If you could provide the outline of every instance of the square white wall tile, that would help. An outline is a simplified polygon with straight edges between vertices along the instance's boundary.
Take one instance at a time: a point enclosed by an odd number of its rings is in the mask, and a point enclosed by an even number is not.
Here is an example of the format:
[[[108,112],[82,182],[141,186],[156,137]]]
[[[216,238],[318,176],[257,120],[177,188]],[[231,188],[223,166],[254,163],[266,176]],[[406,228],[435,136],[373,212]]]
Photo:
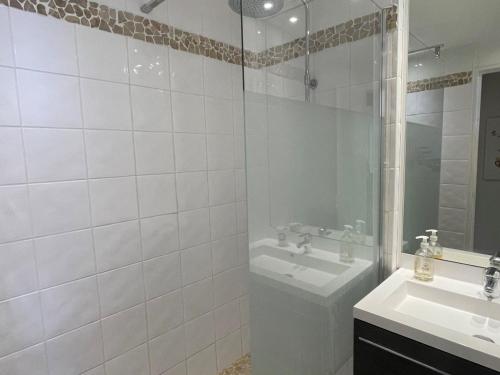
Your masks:
[[[169,89],[169,69],[168,50],[165,46],[148,43],[127,37],[129,60],[130,82],[132,84],[165,89]]]
[[[472,137],[467,135],[463,136],[443,136],[442,149],[441,156],[442,160],[470,160],[472,157]]]
[[[241,295],[242,287],[242,276],[238,273],[242,270],[236,268],[224,272],[214,276],[214,290],[215,302],[216,306],[220,306],[227,303]]]
[[[41,291],[40,296],[45,329],[45,334],[46,338],[51,338],[99,319],[99,301],[96,278],[90,277]]]
[[[237,236],[225,238],[217,241],[212,242],[211,249],[212,247],[213,274],[216,274],[236,266],[238,265],[238,249]]]
[[[173,214],[171,215],[164,215],[141,219],[142,250],[144,259],[148,259],[167,254],[175,251],[179,249],[179,243],[177,215]]]
[[[75,25],[55,19],[51,17],[47,17],[34,13],[16,11],[11,12],[11,19],[16,65],[17,67],[58,73],[74,75],[78,74],[77,58],[75,40]]]
[[[208,169],[211,170],[230,169],[234,168],[234,139],[232,135],[207,135],[207,151]]]
[[[89,179],[90,178],[129,176],[135,174],[133,138],[132,132],[122,131],[94,130],[85,130],[85,141]]]
[[[131,98],[133,118],[133,124],[134,130],[153,131],[172,131],[172,118],[171,97],[168,91],[144,87],[135,86],[131,86]]]
[[[94,254],[91,230],[80,230],[82,231],[71,232],[58,235],[39,238],[34,240],[38,270],[39,283],[41,288],[46,288],[85,277],[94,274],[96,269],[94,258]]]
[[[439,207],[439,229],[446,231],[460,233],[464,233],[466,225],[466,211],[462,209]]]
[[[205,208],[203,209],[188,211],[179,213],[179,234],[180,248],[182,249],[195,246],[210,241],[210,225],[209,210]]]
[[[28,180],[31,182],[44,182],[83,179],[87,177],[85,162],[85,154],[84,149],[83,134],[81,130],[63,129],[31,129],[23,129],[24,144],[26,153],[26,161],[28,172]]]
[[[26,182],[26,173],[24,153],[22,133],[20,129],[16,128],[4,128],[0,127],[0,164],[2,167],[2,171],[0,174],[0,184],[9,184],[22,183]]]
[[[0,316],[2,316],[2,325],[0,328],[0,355],[4,356],[38,343],[43,339],[43,331],[42,318],[40,312],[40,302],[38,294],[34,293],[26,295],[0,303]]]
[[[3,276],[1,285],[0,300],[11,298],[32,292],[37,288],[37,278],[33,242],[29,240],[27,241],[17,242],[0,245],[0,256],[2,260],[0,264],[0,272]]]
[[[237,229],[236,224],[237,224],[236,217],[236,208],[235,204],[228,204],[226,205],[211,207],[210,210],[211,235],[214,240],[229,236],[236,234]]]
[[[205,95],[220,98],[232,99],[232,76],[231,65],[211,58],[204,58],[204,83]]]
[[[138,215],[137,197],[135,177],[124,177],[122,178],[110,178],[90,181],[90,192],[92,212],[92,221],[94,225],[104,225],[129,220],[136,219]]]
[[[184,316],[186,322],[207,313],[213,310],[214,306],[214,296],[212,279],[210,278],[190,285],[183,288],[184,308]]]
[[[134,306],[144,301],[144,286],[142,280],[142,270],[140,264],[135,264],[126,267],[104,273],[98,276],[98,280],[101,308],[101,315],[108,316]]]
[[[19,185],[21,186],[8,186],[0,187],[0,243],[12,241],[29,237],[32,232],[31,228],[30,211],[28,197],[28,192],[26,186]]]
[[[445,112],[449,111],[466,110],[472,108],[473,98],[473,90],[472,83],[468,84],[454,87],[445,88],[444,91],[444,108],[443,106]]]
[[[216,345],[217,357],[217,363],[219,369],[223,369],[228,367],[234,362],[241,357],[242,353],[241,342],[241,333],[239,330],[231,334],[230,334],[222,339],[217,341]]]
[[[126,39],[122,36],[108,33],[82,26],[76,26],[78,53],[78,59],[81,76],[86,77],[100,79],[115,82],[129,83],[129,77]]]
[[[130,221],[94,228],[93,232],[94,236],[94,243],[97,268],[98,272],[102,272],[121,267],[141,261],[142,257],[141,254],[139,226],[138,221]]]
[[[233,170],[227,170],[223,171],[214,171],[208,172],[210,203],[211,206],[234,202],[235,200],[235,179]]]
[[[105,359],[107,360],[122,354],[131,349],[143,343],[147,340],[146,320],[146,314],[145,303],[134,307],[103,319],[102,323],[102,327]]]
[[[0,359],[0,373],[11,375],[23,375],[27,374],[34,375],[48,375],[47,360],[46,360],[44,343],[31,347],[22,351],[17,352],[9,356]]]
[[[467,209],[468,185],[451,185],[441,184],[440,187],[439,199],[439,203],[440,207],[457,208]]]
[[[207,375],[216,374],[217,372],[216,358],[215,345],[211,345],[211,346],[197,353],[188,359],[187,364],[187,375]]]
[[[156,337],[165,333],[172,329],[177,327],[183,323],[183,302],[181,289],[151,300],[147,302],[148,323],[149,337],[152,338]]]
[[[473,130],[472,110],[465,110],[461,111],[443,112],[443,135],[471,135]]]
[[[181,253],[182,275],[183,285],[191,284],[191,283],[202,280],[211,276],[212,274],[212,255],[210,246],[207,243],[193,248],[184,249]]]
[[[134,132],[134,140],[136,164],[137,174],[156,174],[174,172],[173,138],[171,134],[156,132]]]
[[[179,207],[179,211],[183,211],[206,207],[208,206],[208,191],[207,172],[189,172],[187,173],[178,173],[176,176],[177,192],[177,196]]]
[[[172,49],[169,49],[170,66],[171,88],[173,90],[182,92],[203,95],[203,56],[192,54]]]
[[[150,341],[150,365],[152,374],[158,375],[174,367],[186,358],[185,349],[185,342],[184,329],[183,327],[179,327]]]
[[[188,357],[203,349],[207,347],[214,342],[215,334],[215,330],[213,313],[210,312],[185,324],[186,342],[186,353]]]
[[[202,28],[202,15],[203,9],[200,5],[199,0],[169,0],[168,5],[169,20],[170,24],[177,28],[197,34],[201,34]]]
[[[68,231],[82,229],[90,226],[90,218],[88,192],[87,182],[83,181],[72,181],[70,182],[62,182],[30,185],[29,189],[34,231],[34,235],[46,235],[60,233]]]
[[[111,360],[106,363],[106,370],[108,375],[149,375],[149,365],[147,345],[144,344],[121,355]]]
[[[205,97],[205,110],[207,133],[220,134],[233,134],[233,115],[232,111],[233,107],[233,102],[228,99]]]
[[[443,160],[441,163],[441,184],[449,184],[466,185],[469,183],[470,167],[470,162],[463,160]]]
[[[172,213],[177,212],[177,207],[175,181],[175,174],[166,174],[164,175],[155,175],[141,176],[137,178],[139,201],[139,209],[141,217],[146,217]]]
[[[0,65],[14,66],[14,58],[12,42],[11,28],[9,16],[9,8],[7,7],[0,7],[0,43],[3,47],[0,51]],[[14,10],[10,10],[12,12]]]
[[[16,84],[16,77],[14,69],[8,68],[0,67],[0,79],[2,83],[0,87],[0,125],[4,125],[15,126],[20,124],[20,120],[17,96],[18,92]]]
[[[93,323],[48,341],[46,345],[47,351],[49,370],[51,375],[77,375],[94,368],[103,361],[103,348],[101,330],[99,323]]]
[[[53,74],[22,70],[17,70],[17,74],[21,114],[23,125],[42,127],[77,128],[82,127],[82,122],[80,105],[79,78]]]
[[[179,252],[145,261],[143,266],[144,272],[144,278],[146,290],[146,296],[148,300],[154,298],[158,297],[179,288],[181,285],[181,276],[180,255]]]
[[[215,322],[215,326],[216,338],[220,339],[235,331],[237,331],[240,327],[240,310],[239,301],[240,300],[236,299],[229,303],[218,308],[214,312]]]
[[[130,95],[128,85],[89,79],[81,79],[80,81],[82,104],[84,123],[84,127],[89,129],[128,130],[132,129],[132,121]]]
[[[205,113],[203,97],[198,95],[188,94],[180,92],[172,92],[172,105],[174,129],[176,132],[191,133],[205,133]]]
[[[206,136],[201,134],[182,134],[178,133],[174,135],[175,159],[176,167],[176,171],[180,172],[191,171],[197,171],[206,170],[207,166],[207,151]]]

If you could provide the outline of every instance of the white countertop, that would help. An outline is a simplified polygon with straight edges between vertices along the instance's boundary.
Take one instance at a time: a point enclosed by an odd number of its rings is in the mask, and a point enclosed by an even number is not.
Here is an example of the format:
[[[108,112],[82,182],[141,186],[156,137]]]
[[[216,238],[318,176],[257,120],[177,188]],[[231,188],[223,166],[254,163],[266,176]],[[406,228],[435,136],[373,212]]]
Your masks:
[[[453,328],[453,319],[452,315],[459,316],[460,310],[453,311],[449,306],[443,306],[443,314],[430,319],[426,319],[424,310],[420,319],[418,311],[405,311],[387,302],[394,299],[394,294],[407,282],[417,286],[429,286],[440,292],[448,292],[468,298],[487,300],[481,295],[482,285],[439,276],[435,276],[434,280],[430,282],[419,282],[413,278],[413,270],[402,268],[397,271],[353,307],[355,318],[416,341],[441,350],[500,372],[500,341],[495,344],[472,337],[467,330],[473,332],[474,327],[463,327],[459,330]],[[483,303],[492,303],[496,314],[499,306],[499,299]],[[497,331],[491,334],[500,335],[500,326]],[[495,322],[500,323],[492,318],[485,318]],[[411,304],[407,304],[406,309],[411,308]],[[433,304],[439,306],[439,300]],[[449,316],[445,313],[448,308]],[[483,317],[478,313],[479,318]]]

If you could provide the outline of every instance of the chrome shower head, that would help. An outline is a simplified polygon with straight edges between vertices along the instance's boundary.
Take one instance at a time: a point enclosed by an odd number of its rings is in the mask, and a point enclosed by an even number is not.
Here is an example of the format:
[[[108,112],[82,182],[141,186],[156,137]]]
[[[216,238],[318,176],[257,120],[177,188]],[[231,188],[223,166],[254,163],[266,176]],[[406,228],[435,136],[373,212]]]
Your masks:
[[[284,6],[284,0],[229,0],[229,5],[231,9],[235,12],[239,14],[242,12],[244,16],[255,18],[262,18],[271,16],[276,14],[282,10]],[[242,8],[242,2],[243,4],[243,11]]]

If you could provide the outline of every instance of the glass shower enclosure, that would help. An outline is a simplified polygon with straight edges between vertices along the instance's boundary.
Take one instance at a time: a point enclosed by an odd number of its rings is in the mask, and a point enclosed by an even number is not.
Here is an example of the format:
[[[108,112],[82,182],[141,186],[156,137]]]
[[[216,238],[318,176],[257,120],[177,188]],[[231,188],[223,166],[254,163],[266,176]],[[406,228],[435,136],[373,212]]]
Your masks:
[[[371,0],[241,0],[230,1],[231,8],[241,13],[244,55],[244,133],[246,156],[249,240],[250,349],[253,375],[319,375],[352,374],[353,305],[377,285],[380,259],[379,234],[381,101],[382,11]]]

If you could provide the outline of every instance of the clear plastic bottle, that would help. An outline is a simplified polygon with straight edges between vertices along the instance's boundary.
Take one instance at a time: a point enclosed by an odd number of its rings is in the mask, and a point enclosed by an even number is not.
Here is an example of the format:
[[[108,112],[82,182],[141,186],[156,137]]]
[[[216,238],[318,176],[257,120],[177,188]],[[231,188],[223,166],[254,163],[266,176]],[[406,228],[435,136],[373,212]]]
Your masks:
[[[355,242],[359,244],[365,244],[366,242],[366,222],[363,220],[356,220],[356,223],[354,237]]]
[[[443,255],[443,250],[442,246],[438,243],[438,235],[437,237],[438,230],[432,229],[426,230],[427,233],[431,233],[430,237],[430,250],[433,252],[434,258],[441,259],[442,259]]]
[[[342,262],[351,263],[354,261],[353,252],[353,227],[350,225],[344,225],[344,231],[341,238],[340,251],[340,259]]]
[[[434,276],[434,257],[432,251],[429,249],[428,236],[417,236],[416,239],[422,239],[419,250],[415,253],[414,276],[417,279],[421,281],[432,281]]]

